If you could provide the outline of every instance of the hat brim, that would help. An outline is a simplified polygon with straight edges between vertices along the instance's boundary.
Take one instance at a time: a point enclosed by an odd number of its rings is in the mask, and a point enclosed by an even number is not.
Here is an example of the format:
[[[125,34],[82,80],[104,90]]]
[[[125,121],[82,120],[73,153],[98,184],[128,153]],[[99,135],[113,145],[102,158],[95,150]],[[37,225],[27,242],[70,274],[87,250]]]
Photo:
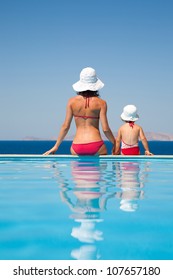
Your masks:
[[[139,115],[137,114],[136,113],[136,117],[130,117],[128,118],[123,112],[121,115],[121,119],[124,121],[137,121],[139,119]]]
[[[84,83],[80,81],[79,81],[72,85],[73,89],[77,92],[81,92],[89,90],[92,91],[97,91],[104,87],[104,83],[101,83],[103,82],[99,79],[97,79],[96,83]]]

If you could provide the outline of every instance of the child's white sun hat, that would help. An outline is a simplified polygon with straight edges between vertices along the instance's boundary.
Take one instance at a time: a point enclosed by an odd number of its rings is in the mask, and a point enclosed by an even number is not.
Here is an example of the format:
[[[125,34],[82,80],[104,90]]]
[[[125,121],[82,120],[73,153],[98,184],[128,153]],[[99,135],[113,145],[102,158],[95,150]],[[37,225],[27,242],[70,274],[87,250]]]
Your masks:
[[[97,77],[96,72],[93,68],[89,67],[85,67],[80,73],[80,80],[74,84],[72,85],[73,89],[77,92],[81,92],[89,90],[92,91],[97,91],[102,88],[104,87],[104,83]]]
[[[139,119],[139,115],[137,114],[137,110],[136,106],[132,105],[128,105],[123,108],[123,113],[121,115],[121,119],[124,121],[137,121]]]

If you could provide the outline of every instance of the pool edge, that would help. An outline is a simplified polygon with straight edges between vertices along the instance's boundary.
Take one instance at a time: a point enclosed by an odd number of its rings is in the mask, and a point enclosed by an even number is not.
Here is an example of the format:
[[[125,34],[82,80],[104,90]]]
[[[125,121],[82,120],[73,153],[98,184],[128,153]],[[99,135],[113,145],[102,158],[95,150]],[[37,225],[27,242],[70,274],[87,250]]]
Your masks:
[[[57,155],[50,155],[46,156],[44,155],[26,154],[0,154],[0,160],[5,159],[15,158],[27,159],[46,159],[50,160],[55,159],[78,159],[88,159],[86,158],[93,159],[105,159],[124,160],[128,159],[135,160],[139,160],[143,159],[147,160],[162,159],[173,159],[173,155],[161,155],[145,156],[147,155],[131,156],[114,155],[110,155],[92,156],[85,156],[69,155],[65,154]]]

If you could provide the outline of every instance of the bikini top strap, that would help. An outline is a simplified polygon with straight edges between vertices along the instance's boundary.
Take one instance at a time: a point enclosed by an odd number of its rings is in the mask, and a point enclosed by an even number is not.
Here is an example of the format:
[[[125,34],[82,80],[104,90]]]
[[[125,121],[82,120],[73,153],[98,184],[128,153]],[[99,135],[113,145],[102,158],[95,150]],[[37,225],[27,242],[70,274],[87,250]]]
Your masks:
[[[85,108],[89,107],[89,97],[86,97],[85,104]]]

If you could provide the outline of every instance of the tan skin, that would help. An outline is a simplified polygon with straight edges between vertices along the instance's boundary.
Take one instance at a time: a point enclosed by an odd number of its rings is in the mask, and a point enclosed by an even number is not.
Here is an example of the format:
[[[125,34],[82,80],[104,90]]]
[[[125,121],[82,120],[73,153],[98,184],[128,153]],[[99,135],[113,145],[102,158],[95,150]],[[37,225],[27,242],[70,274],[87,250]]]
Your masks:
[[[144,147],[145,151],[145,155],[152,155],[152,154],[149,150],[148,143],[142,127],[136,124],[134,124],[133,128],[130,126],[128,122],[127,122],[119,128],[118,133],[116,140],[116,146],[113,151],[113,154],[116,155],[120,154],[120,149],[121,141],[122,141],[129,145],[135,145],[139,140],[140,139]]]
[[[48,151],[43,154],[45,155],[54,154],[58,149],[61,143],[69,131],[70,127],[73,117],[75,118],[76,129],[76,133],[72,143],[78,144],[82,144],[94,142],[102,140],[99,128],[99,120],[101,123],[102,129],[105,135],[108,139],[114,146],[115,140],[111,130],[110,129],[107,118],[107,102],[102,99],[96,96],[89,97],[89,105],[85,109],[86,101],[86,97],[81,95],[77,95],[77,96],[70,98],[67,104],[66,111],[65,121],[61,127],[60,132],[55,145]],[[107,149],[105,143],[99,150],[97,154],[102,155],[107,155]],[[86,116],[90,116],[99,117],[99,119],[84,118],[74,117],[75,115]],[[77,155],[72,148],[71,147],[71,155]]]

